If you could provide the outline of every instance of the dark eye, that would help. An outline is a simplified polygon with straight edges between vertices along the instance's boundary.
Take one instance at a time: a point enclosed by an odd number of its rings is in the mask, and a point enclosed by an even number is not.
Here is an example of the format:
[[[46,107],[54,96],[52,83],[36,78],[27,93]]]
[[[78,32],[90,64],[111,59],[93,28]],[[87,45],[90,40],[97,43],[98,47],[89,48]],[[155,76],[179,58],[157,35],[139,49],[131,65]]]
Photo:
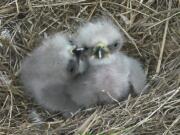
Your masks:
[[[113,44],[114,47],[117,47],[118,45],[117,41],[116,43]]]
[[[84,49],[84,51],[87,51],[89,48],[85,46]]]
[[[71,39],[69,39],[70,45],[74,46],[75,44],[73,40]]]

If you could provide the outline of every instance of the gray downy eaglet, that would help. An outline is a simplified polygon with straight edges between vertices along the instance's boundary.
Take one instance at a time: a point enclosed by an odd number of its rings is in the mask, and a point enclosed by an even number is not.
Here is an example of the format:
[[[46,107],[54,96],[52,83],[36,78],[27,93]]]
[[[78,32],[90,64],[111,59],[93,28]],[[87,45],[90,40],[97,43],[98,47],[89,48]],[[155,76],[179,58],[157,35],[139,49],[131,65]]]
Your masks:
[[[83,73],[85,69],[83,64],[79,64],[79,60],[73,55],[72,51],[74,47],[70,42],[66,34],[58,33],[48,37],[42,41],[40,46],[33,51],[30,55],[26,57],[22,63],[21,72],[21,79],[27,93],[29,95],[37,101],[41,105],[45,108],[51,111],[60,111],[64,113],[69,112],[67,113],[76,111],[80,107],[71,99],[71,95],[68,94],[75,89],[73,87],[69,87],[71,81],[76,76]],[[68,90],[67,88],[68,85]]]
[[[134,90],[135,95],[139,95],[144,87],[146,82],[146,76],[142,68],[140,63],[136,60],[127,56],[119,51],[123,44],[123,35],[113,23],[113,22],[108,19],[102,18],[104,19],[98,19],[94,21],[86,23],[77,30],[77,34],[74,38],[78,47],[81,48],[85,48],[86,52],[84,53],[84,57],[86,57],[86,61],[88,61],[89,65],[88,69],[83,76],[79,77],[74,84],[74,88],[77,90],[70,93],[72,100],[76,102],[76,104],[87,107],[98,103],[109,103],[113,102],[113,99],[118,100],[122,100],[128,97],[129,91],[131,85]],[[79,83],[82,85],[75,85]]]

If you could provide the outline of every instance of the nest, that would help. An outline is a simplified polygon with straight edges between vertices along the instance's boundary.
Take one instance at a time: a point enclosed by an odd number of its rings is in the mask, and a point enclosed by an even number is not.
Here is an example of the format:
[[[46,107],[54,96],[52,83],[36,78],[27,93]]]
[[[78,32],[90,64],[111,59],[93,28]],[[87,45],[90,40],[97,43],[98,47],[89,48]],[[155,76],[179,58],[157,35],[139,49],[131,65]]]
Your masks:
[[[1,0],[0,5],[0,106],[0,134],[18,134],[22,135],[43,134],[80,134],[84,135],[105,134],[131,134],[153,134],[180,134],[180,43],[180,1],[176,0],[121,0],[54,0]],[[102,16],[102,15],[109,16],[124,33],[126,40],[123,51],[129,55],[138,59],[142,60],[148,79],[147,87],[150,93],[133,98],[130,95],[127,100],[123,102],[117,102],[112,105],[99,106],[81,111],[71,118],[64,119],[59,115],[55,115],[48,112],[41,108],[25,96],[23,89],[18,77],[22,59],[34,48],[38,45],[37,40],[45,35],[53,32],[62,31],[74,32],[79,24],[91,20],[92,18]],[[34,115],[38,115],[33,123],[29,117],[29,110],[35,109]],[[36,122],[43,118],[44,119],[42,123]]]

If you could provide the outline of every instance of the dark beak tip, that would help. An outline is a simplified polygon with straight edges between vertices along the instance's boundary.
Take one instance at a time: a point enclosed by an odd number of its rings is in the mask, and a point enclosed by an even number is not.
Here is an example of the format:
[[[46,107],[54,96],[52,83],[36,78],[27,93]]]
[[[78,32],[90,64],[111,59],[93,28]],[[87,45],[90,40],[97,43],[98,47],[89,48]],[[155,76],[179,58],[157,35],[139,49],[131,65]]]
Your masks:
[[[82,53],[82,51],[81,50],[73,49],[72,52],[75,56],[79,57]]]

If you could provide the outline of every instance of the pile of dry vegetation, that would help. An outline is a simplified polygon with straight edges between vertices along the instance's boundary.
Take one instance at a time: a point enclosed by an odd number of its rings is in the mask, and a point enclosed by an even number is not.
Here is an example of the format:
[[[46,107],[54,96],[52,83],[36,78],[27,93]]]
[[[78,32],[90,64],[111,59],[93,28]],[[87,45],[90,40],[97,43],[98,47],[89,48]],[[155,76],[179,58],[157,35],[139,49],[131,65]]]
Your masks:
[[[0,0],[0,134],[22,134],[26,135],[39,134],[82,134],[86,135],[95,134],[111,134],[116,135],[123,134],[150,134],[154,135],[165,134],[180,134],[180,0],[63,0]],[[23,89],[18,77],[21,60],[36,46],[35,42],[39,37],[43,37],[45,33],[49,33],[57,31],[68,31],[73,32],[80,23],[89,20],[93,17],[104,15],[111,17],[124,33],[127,40],[123,50],[131,56],[139,58],[143,61],[145,70],[148,75],[148,87],[151,93],[135,98],[129,97],[127,101],[101,107],[92,108],[79,112],[73,117],[66,120],[58,115],[53,115],[43,110],[24,95]],[[44,118],[44,122],[38,125],[31,122],[28,115],[31,108],[35,108],[40,116]]]

